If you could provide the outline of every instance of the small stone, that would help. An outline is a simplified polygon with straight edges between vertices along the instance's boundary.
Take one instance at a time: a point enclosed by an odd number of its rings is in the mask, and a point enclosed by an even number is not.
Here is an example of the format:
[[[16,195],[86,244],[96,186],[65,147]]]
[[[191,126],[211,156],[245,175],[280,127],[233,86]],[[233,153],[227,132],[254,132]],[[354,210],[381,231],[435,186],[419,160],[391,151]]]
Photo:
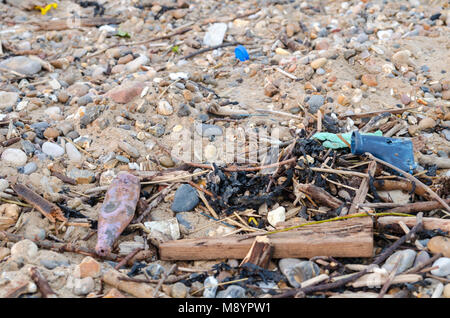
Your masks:
[[[136,148],[129,144],[125,142],[119,142],[118,145],[119,148],[125,152],[130,156],[134,158],[138,158],[140,157],[140,153],[139,152]]]
[[[167,155],[163,155],[159,160],[162,166],[168,168],[174,167],[175,165],[175,164],[172,159],[168,156]]]
[[[126,71],[131,72],[129,73],[137,72],[142,65],[144,65],[149,62],[149,58],[147,57],[148,56],[142,55],[125,65],[127,66],[125,67]],[[141,92],[140,92],[136,95],[140,95]],[[141,90],[142,91],[143,87]]]
[[[215,298],[219,282],[218,281],[214,276],[209,276],[205,279],[204,284],[203,297],[206,298]]]
[[[67,141],[65,148],[66,146],[66,152],[69,160],[75,163],[81,163],[83,158],[81,154],[78,150],[72,143],[68,142]]]
[[[196,123],[195,125],[195,129],[197,133],[201,136],[205,137],[216,136],[220,136],[224,133],[223,132],[222,128],[216,125],[208,124],[202,124]]]
[[[107,96],[117,103],[126,104],[128,103],[136,97],[140,95],[142,91],[145,87],[145,84],[141,82],[127,82],[109,91],[106,95]]]
[[[73,84],[67,89],[67,93],[73,96],[80,97],[85,95],[89,92],[89,88],[90,88],[87,84],[78,82],[74,84]]]
[[[83,259],[81,263],[76,267],[74,276],[78,278],[93,277],[91,278],[97,277],[100,275],[101,271],[101,267],[99,263],[96,260],[89,256],[88,256]]]
[[[373,87],[377,86],[378,85],[376,76],[372,74],[364,74],[361,78],[362,83],[368,86]]]
[[[235,285],[229,285],[226,290],[218,292],[216,298],[246,298],[245,293],[245,289],[239,286]]]
[[[95,284],[95,283],[92,277],[86,277],[81,279],[75,278],[74,280],[74,284],[73,291],[75,295],[82,296],[89,294],[90,292],[94,290]]]
[[[386,30],[381,30],[377,32],[377,36],[380,40],[385,41],[389,40],[392,36],[394,32],[390,29]]]
[[[1,160],[11,165],[16,166],[22,166],[26,164],[27,160],[27,156],[22,150],[14,148],[9,148],[5,150],[4,150],[1,156]]]
[[[327,59],[325,58],[319,58],[315,60],[310,63],[310,64],[313,69],[317,69],[322,67],[323,66],[324,66],[327,61]]]
[[[191,186],[187,184],[182,184],[177,190],[175,194],[173,202],[171,207],[172,211],[176,212],[180,212],[191,211],[199,202],[198,194],[196,189]]]
[[[447,91],[442,92],[442,99],[445,100],[450,100],[450,90],[445,90]]]
[[[443,292],[443,296],[446,298],[450,298],[450,283],[447,283],[444,288]]]
[[[188,294],[189,290],[189,288],[182,283],[180,282],[178,282],[171,286],[171,296],[174,298],[186,298]]]
[[[345,106],[350,104],[350,100],[345,95],[341,94],[337,97],[337,103],[341,105]]]
[[[158,231],[167,236],[172,240],[176,240],[180,238],[180,232],[178,222],[176,218],[170,218],[170,219],[158,221],[145,222],[144,225],[147,229],[149,229],[151,233],[150,234],[155,231]]]
[[[414,267],[416,266],[424,263],[430,259],[430,255],[425,251],[421,251],[417,253],[413,266]]]
[[[411,97],[410,99],[409,95],[405,94],[402,94],[400,98],[401,101],[404,105],[408,105],[411,101]]]
[[[424,130],[434,128],[436,125],[437,124],[435,120],[429,117],[425,117],[419,122],[418,126],[419,130]]]
[[[90,94],[86,94],[78,98],[77,102],[78,106],[84,106],[88,104],[93,102],[93,100]]]
[[[268,83],[268,84],[264,86],[264,94],[269,97],[272,97],[278,93],[279,93],[279,89],[274,85],[270,83]]]
[[[42,146],[42,151],[49,156],[56,158],[62,156],[65,152],[64,148],[54,143],[50,142],[45,142]]]
[[[345,50],[343,54],[345,59],[347,60],[356,55],[356,50],[352,49],[347,49],[349,50]]]
[[[414,64],[411,59],[410,56],[411,56],[411,52],[408,50],[403,50],[396,53],[392,56],[392,61],[398,66],[406,65],[410,65],[413,66]]]
[[[132,54],[128,54],[118,59],[117,64],[126,64],[132,61],[133,59],[134,61],[134,58]]]
[[[165,100],[161,100],[158,105],[157,109],[157,113],[161,115],[167,116],[172,115],[174,111],[172,106],[166,101]]]
[[[2,109],[15,106],[19,98],[19,94],[14,92],[8,92],[0,91],[0,109]]]
[[[309,107],[309,112],[313,114],[317,113],[317,112],[322,105],[324,104],[325,100],[324,96],[320,95],[312,95],[307,102],[307,103]]]
[[[450,275],[450,258],[446,257],[441,257],[434,262],[432,266],[433,267],[439,266],[439,268],[437,269],[431,270],[431,274],[434,275],[441,277],[447,276]]]
[[[29,162],[23,167],[21,173],[28,175],[29,175],[37,170],[37,166],[35,162]]]
[[[203,39],[203,44],[206,46],[214,46],[221,45],[223,42],[224,37],[227,30],[227,24],[223,23],[215,23],[211,25],[210,25]]]
[[[61,114],[61,111],[59,107],[57,106],[47,108],[44,112],[44,114],[53,119],[54,119],[58,118]]]
[[[51,127],[48,127],[44,132],[44,137],[46,137],[48,139],[56,139],[59,135],[59,130],[55,128]]]
[[[38,255],[38,248],[36,244],[30,240],[29,239],[25,239],[14,244],[11,249],[11,257],[14,258],[18,258],[22,257],[27,260],[31,260]]]
[[[278,207],[278,208],[269,212],[268,213],[267,217],[269,224],[275,227],[279,222],[284,222],[286,218],[286,211],[284,207]]]
[[[432,238],[428,241],[427,247],[431,253],[435,254],[442,253],[444,257],[450,258],[450,239],[446,237],[440,236],[436,236]]]
[[[0,179],[0,192],[2,192],[8,188],[9,187],[9,183],[8,180],[4,179]]]
[[[410,249],[405,249],[407,250],[403,250],[396,252],[390,256],[382,267],[383,268],[390,272],[392,271],[394,267],[397,262],[400,262],[397,269],[396,274],[402,273],[403,272],[410,268],[413,264],[417,254],[414,250]]]
[[[16,56],[7,59],[0,63],[0,68],[4,68],[26,75],[33,75],[37,73],[41,70],[41,64],[37,61],[24,56]]]
[[[91,171],[87,170],[83,170],[76,168],[72,168],[72,169],[68,171],[67,176],[75,180],[76,180],[77,184],[86,184],[91,183],[95,181],[95,174]]]
[[[316,276],[320,273],[320,269],[315,263],[308,261],[302,261],[298,259],[290,258],[285,258],[280,260],[279,265],[280,270],[287,278],[291,286],[297,288],[301,287],[301,282],[305,281]]]

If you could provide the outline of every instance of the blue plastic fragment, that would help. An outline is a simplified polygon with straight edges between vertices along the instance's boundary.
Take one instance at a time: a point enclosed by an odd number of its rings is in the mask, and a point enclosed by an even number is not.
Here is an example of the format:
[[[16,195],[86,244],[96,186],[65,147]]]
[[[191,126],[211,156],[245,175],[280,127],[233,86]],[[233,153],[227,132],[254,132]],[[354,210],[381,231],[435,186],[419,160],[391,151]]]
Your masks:
[[[240,45],[235,48],[235,54],[236,58],[240,60],[240,61],[244,61],[249,60],[249,55],[247,51],[244,46]]]
[[[416,166],[414,159],[413,146],[411,140],[398,138],[391,138],[379,136],[361,134],[355,130],[352,134],[351,143],[351,152],[357,155],[361,155],[367,152],[370,153],[377,158],[385,161],[406,172],[412,173]]]

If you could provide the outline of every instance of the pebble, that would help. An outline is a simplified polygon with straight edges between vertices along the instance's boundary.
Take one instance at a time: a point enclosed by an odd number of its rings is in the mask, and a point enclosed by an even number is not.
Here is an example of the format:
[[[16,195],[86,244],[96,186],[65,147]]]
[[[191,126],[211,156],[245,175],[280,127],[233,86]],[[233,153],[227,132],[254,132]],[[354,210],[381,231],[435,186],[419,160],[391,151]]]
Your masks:
[[[246,293],[245,289],[239,286],[235,285],[231,285],[227,287],[226,290],[220,291],[217,293],[216,298],[246,298],[245,292]]]
[[[327,61],[327,59],[323,57],[321,58],[320,58],[313,60],[310,64],[313,69],[317,69],[322,67],[323,66],[324,66]]]
[[[447,283],[444,288],[443,292],[443,296],[446,298],[450,298],[450,283]]]
[[[24,56],[16,56],[7,59],[0,63],[0,68],[4,68],[26,75],[33,75],[41,71],[41,64],[37,61]]]
[[[83,159],[83,157],[76,147],[71,143],[69,142],[67,142],[65,146],[66,152],[69,160],[75,163],[81,163]]]
[[[4,179],[1,179],[0,177],[0,192],[2,192],[9,187],[9,183],[8,180]]]
[[[38,252],[38,248],[36,244],[30,240],[29,239],[25,239],[14,244],[11,249],[11,257],[14,258],[18,258],[22,257],[27,260],[31,260],[37,256]]]
[[[433,267],[439,266],[439,268],[437,269],[431,270],[431,274],[434,275],[442,277],[450,275],[450,258],[446,257],[441,257],[434,262],[432,266]]]
[[[138,71],[141,66],[146,64],[149,62],[149,58],[147,56],[143,55],[142,55],[130,62],[125,65],[125,70],[131,73],[136,72]],[[141,92],[140,92],[136,95],[140,95]]]
[[[86,256],[81,262],[81,263],[76,266],[74,273],[74,277],[79,278],[83,278],[90,277],[94,278],[99,276],[101,272],[101,265],[93,258],[89,256]]]
[[[177,218],[170,218],[170,219],[158,221],[145,222],[144,225],[147,229],[149,229],[151,233],[155,231],[158,231],[164,234],[171,240],[178,240],[180,237],[180,231],[178,223]]]
[[[274,226],[275,227],[278,223],[283,222],[285,221],[286,217],[286,211],[284,207],[279,207],[276,209],[268,212],[267,219],[270,225]]]
[[[46,128],[43,134],[47,139],[56,139],[59,135],[59,130],[55,128],[51,127],[47,127],[49,128]]]
[[[373,87],[377,86],[378,84],[376,76],[372,74],[364,74],[361,79],[362,83],[368,86]]]
[[[118,145],[119,148],[125,152],[130,156],[134,158],[138,158],[140,157],[140,153],[139,152],[136,148],[129,144],[125,142],[119,142]]]
[[[400,260],[400,263],[397,269],[396,273],[398,274],[403,272],[410,268],[413,264],[417,254],[414,250],[410,249],[406,249],[406,250],[397,251],[388,258],[382,268],[386,269],[388,272],[392,271],[396,263]]]
[[[434,128],[436,125],[437,124],[435,120],[429,117],[425,117],[419,122],[418,126],[419,130],[424,130]]]
[[[126,82],[121,85],[109,91],[106,95],[106,96],[110,97],[113,101],[117,103],[126,104],[128,103],[136,97],[140,95],[142,91],[145,87],[145,84],[140,82]]]
[[[203,297],[206,298],[215,298],[219,282],[218,281],[214,276],[209,276],[205,279],[204,284]]]
[[[191,211],[199,202],[198,194],[196,189],[191,186],[187,184],[182,184],[177,190],[175,194],[173,202],[171,206],[172,211],[177,212],[182,212]]]
[[[38,167],[37,166],[35,162],[29,162],[23,167],[19,168],[19,173],[22,173],[28,175],[36,171]]]
[[[299,259],[291,258],[285,258],[280,260],[278,265],[281,272],[285,275],[289,282],[291,286],[297,288],[301,287],[301,282],[305,281],[314,277],[320,274],[320,269],[315,263],[308,261],[303,261]]]
[[[22,150],[14,148],[9,148],[5,150],[4,150],[1,156],[1,160],[11,165],[16,166],[22,166],[26,164],[27,160],[27,156]]]
[[[203,44],[206,46],[214,46],[221,45],[223,42],[224,37],[227,30],[227,24],[223,23],[214,23],[208,27],[207,31],[204,36],[203,40]]]
[[[15,106],[19,98],[19,94],[14,92],[8,92],[0,91],[0,110],[8,107],[12,107]]]
[[[309,112],[313,114],[317,113],[317,112],[322,105],[324,104],[325,100],[324,96],[320,95],[312,95],[307,102],[307,103],[309,107]]]
[[[95,175],[92,171],[79,169],[77,168],[72,168],[67,172],[67,176],[72,179],[76,180],[77,184],[86,184],[91,183],[95,181]]]
[[[161,115],[167,116],[172,115],[174,111],[172,106],[166,101],[165,100],[161,100],[158,105],[157,109],[157,113]]]
[[[223,133],[223,131],[221,127],[215,125],[209,124],[204,124],[196,123],[195,125],[195,129],[197,133],[201,136],[205,137],[216,136],[221,136]]]
[[[78,98],[77,102],[78,106],[84,106],[88,104],[93,102],[92,96],[89,93]]]
[[[428,242],[427,246],[431,253],[435,254],[442,253],[444,257],[450,257],[450,239],[446,237],[440,236],[436,236],[432,238]]]
[[[189,290],[189,289],[187,286],[180,282],[178,282],[171,286],[171,296],[174,298],[186,298],[188,294]]]
[[[430,255],[425,251],[421,251],[419,252],[418,252],[416,257],[415,259],[412,267],[413,267],[417,266],[426,262],[430,259]]]
[[[62,147],[54,143],[46,141],[42,146],[42,151],[47,155],[56,158],[61,156],[64,155],[65,151]]]
[[[76,278],[74,280],[74,285],[73,290],[74,294],[79,296],[83,296],[88,294],[94,290],[95,284],[94,279],[91,277],[86,277],[84,278],[80,278],[82,279]]]

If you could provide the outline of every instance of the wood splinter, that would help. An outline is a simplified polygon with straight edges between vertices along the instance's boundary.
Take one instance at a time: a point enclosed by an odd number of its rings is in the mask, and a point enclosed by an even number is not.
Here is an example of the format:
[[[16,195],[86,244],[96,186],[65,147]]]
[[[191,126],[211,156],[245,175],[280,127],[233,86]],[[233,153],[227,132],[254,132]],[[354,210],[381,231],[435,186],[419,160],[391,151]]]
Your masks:
[[[45,278],[42,275],[36,267],[33,267],[29,269],[29,270],[31,277],[38,287],[44,299],[45,298],[57,298],[56,294],[52,289]]]
[[[17,183],[11,187],[17,194],[21,198],[44,215],[46,217],[54,224],[57,220],[64,222],[68,221],[66,217],[63,214],[60,208],[54,204],[45,199],[30,189],[26,186],[22,184]]]
[[[245,264],[250,263],[263,268],[267,269],[272,256],[272,252],[273,250],[271,242],[267,236],[257,236],[253,242],[248,253],[242,261],[239,267],[241,267]]]

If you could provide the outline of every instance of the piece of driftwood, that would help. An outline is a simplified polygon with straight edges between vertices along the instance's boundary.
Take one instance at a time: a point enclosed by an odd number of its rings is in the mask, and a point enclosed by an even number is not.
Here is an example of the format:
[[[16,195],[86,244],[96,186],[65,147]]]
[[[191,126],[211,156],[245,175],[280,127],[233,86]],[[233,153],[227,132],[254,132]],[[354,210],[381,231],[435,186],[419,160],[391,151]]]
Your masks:
[[[10,187],[18,194],[18,196],[24,200],[40,212],[46,217],[53,223],[54,223],[58,220],[63,222],[67,222],[67,218],[63,214],[60,208],[42,197],[24,185],[18,183]]]
[[[339,208],[344,203],[340,200],[330,194],[323,189],[317,186],[310,184],[295,183],[295,188],[300,191],[309,195],[313,200],[318,202],[321,204],[329,207],[335,209]]]
[[[248,253],[242,261],[240,265],[241,267],[245,264],[250,263],[266,269],[267,269],[272,255],[272,245],[268,236],[257,236],[254,240]]]
[[[138,298],[153,298],[153,296],[155,289],[154,287],[148,284],[142,283],[133,282],[119,279],[122,277],[128,278],[128,276],[117,271],[118,270],[111,269],[103,275],[102,279],[105,283],[110,285],[118,289]]]
[[[316,256],[351,257],[372,257],[373,245],[372,220],[368,218],[355,218],[351,219],[307,226],[294,230],[268,235],[273,246],[273,258],[302,257],[308,258]],[[236,236],[190,239],[171,241],[160,244],[159,249],[161,260],[210,260],[228,258],[241,259],[245,258],[253,243],[251,239],[242,240],[242,236]]]
[[[404,206],[398,207],[397,207],[384,211],[386,213],[408,213],[425,212],[433,210],[442,208],[442,204],[436,201],[426,201],[424,202],[418,202],[402,205]],[[448,200],[443,200],[448,204],[450,203],[450,199],[446,199]]]
[[[363,179],[359,188],[356,193],[351,206],[349,210],[348,214],[353,214],[358,212],[358,204],[363,203],[364,203],[365,200],[369,189],[369,184],[370,180],[368,177]],[[376,168],[377,165],[375,161],[371,161],[368,166],[368,174],[372,176],[375,174]],[[346,214],[342,214],[340,215],[344,215]]]
[[[386,216],[377,218],[377,227],[383,230],[397,232],[399,233],[402,232],[401,226],[399,224],[401,221],[409,227],[413,227],[416,223],[416,219],[417,218],[413,217]],[[423,225],[425,230],[435,230],[439,229],[446,232],[450,232],[450,219],[433,218],[429,217],[423,217]]]
[[[374,187],[375,185],[376,190],[386,191],[397,190],[401,190],[406,191],[410,193],[410,192],[414,191],[414,193],[427,199],[430,199],[430,196],[423,187],[414,187],[413,183],[409,181],[405,180],[399,180],[401,181],[393,180],[375,180],[373,183]]]

